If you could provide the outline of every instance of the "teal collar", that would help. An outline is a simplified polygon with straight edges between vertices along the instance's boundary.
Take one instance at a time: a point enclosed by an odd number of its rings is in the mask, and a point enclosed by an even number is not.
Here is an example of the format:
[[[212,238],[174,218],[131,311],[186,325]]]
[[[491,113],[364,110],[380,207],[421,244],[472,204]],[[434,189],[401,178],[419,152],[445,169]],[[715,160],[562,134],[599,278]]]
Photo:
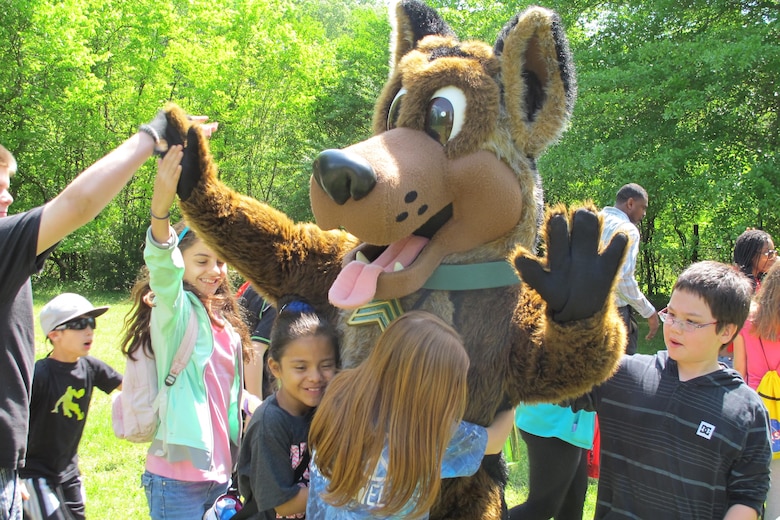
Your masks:
[[[516,272],[512,265],[505,261],[496,261],[475,264],[457,265],[440,265],[423,286],[424,289],[435,290],[460,291],[485,289],[516,285],[520,282]],[[376,324],[383,332],[389,324],[403,313],[399,299],[392,300],[374,300],[367,304],[355,309],[348,320],[348,324],[355,326]]]
[[[443,264],[438,266],[423,286],[424,289],[435,290],[448,290],[453,291],[474,290],[501,287],[519,284],[520,280],[514,267],[508,261],[495,261],[482,263],[457,265]]]

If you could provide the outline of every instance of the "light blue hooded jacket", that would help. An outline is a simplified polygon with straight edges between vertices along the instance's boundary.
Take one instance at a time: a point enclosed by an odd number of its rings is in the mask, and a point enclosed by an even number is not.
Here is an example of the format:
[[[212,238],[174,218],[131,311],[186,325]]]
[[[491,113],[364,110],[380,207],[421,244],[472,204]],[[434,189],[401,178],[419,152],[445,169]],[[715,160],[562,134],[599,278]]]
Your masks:
[[[160,412],[161,422],[149,450],[152,455],[166,458],[170,463],[189,459],[197,469],[209,470],[211,466],[214,440],[204,375],[205,366],[213,351],[213,338],[209,315],[196,295],[183,289],[184,264],[182,254],[178,247],[178,238],[171,228],[171,239],[165,244],[157,243],[151,236],[151,226],[147,232],[144,258],[150,274],[150,286],[155,295],[150,324],[152,345],[155,353],[158,376],[158,386],[162,389],[172,361],[185,333],[193,306],[198,319],[198,333],[192,357],[173,385],[167,389],[167,393],[161,392]],[[234,380],[230,390],[229,427],[232,458],[236,462],[241,432],[240,404],[242,384],[242,359],[239,354],[235,359],[236,367]],[[231,334],[236,334],[230,325],[225,325]]]

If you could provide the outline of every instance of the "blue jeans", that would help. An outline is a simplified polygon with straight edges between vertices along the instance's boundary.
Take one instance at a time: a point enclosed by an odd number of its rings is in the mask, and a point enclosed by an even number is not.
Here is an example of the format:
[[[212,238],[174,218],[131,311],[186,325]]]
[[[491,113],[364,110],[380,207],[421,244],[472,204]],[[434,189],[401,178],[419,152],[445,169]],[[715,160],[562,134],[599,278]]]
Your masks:
[[[0,520],[22,520],[22,502],[19,484],[18,474],[15,470],[8,468],[0,468]]]
[[[719,362],[724,364],[729,368],[733,368],[733,358],[728,356],[718,356],[718,360]]]
[[[155,520],[200,520],[207,509],[212,506],[216,499],[227,491],[228,483],[222,484],[210,481],[204,482],[192,482],[176,480],[161,476],[145,471],[141,478],[149,507],[150,519]]]

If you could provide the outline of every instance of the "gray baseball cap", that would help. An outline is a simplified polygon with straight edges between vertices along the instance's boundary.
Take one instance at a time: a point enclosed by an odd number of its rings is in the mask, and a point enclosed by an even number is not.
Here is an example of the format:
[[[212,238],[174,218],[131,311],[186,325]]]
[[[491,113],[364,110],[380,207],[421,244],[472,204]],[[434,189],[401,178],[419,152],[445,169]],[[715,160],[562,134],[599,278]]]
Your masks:
[[[75,318],[82,316],[86,316],[97,317],[105,313],[110,308],[107,306],[95,307],[84,297],[78,294],[72,293],[62,293],[48,302],[42,309],[39,316],[41,326],[44,333],[46,335],[58,326]]]

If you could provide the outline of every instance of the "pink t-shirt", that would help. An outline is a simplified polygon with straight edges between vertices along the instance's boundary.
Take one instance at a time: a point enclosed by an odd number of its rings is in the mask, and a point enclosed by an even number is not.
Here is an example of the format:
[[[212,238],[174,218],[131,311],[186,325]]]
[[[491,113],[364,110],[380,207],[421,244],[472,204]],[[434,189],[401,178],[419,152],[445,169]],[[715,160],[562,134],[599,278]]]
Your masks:
[[[239,352],[238,339],[224,328],[218,328],[212,322],[212,331],[214,339],[214,349],[204,368],[204,381],[206,385],[213,436],[213,452],[212,467],[208,470],[196,469],[190,461],[169,462],[165,458],[147,454],[146,469],[151,473],[176,480],[196,482],[204,481],[227,482],[231,476],[232,464],[229,431],[229,419],[230,391],[235,375],[235,360]]]
[[[749,318],[739,333],[744,339],[747,364],[747,382],[749,386],[755,390],[758,386],[762,378],[767,371],[780,368],[780,341],[770,341],[764,338],[760,338],[750,333],[753,329],[753,322]]]

